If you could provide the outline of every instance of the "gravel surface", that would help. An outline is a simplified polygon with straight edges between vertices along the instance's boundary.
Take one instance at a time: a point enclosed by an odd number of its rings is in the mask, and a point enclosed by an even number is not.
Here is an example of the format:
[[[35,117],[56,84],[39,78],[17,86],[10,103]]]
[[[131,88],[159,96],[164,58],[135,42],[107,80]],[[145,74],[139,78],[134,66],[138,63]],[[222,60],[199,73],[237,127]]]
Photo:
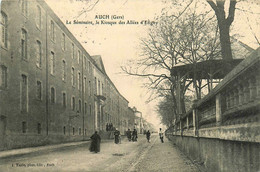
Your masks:
[[[27,172],[36,171],[43,172],[48,171],[52,171],[56,172],[61,171],[77,172],[86,171],[108,171],[115,172],[120,171],[124,172],[131,171],[166,171],[175,172],[173,171],[182,172],[194,172],[198,171],[195,165],[192,164],[190,160],[185,157],[178,149],[165,139],[165,143],[160,143],[157,135],[152,135],[151,139],[151,143],[148,143],[143,135],[139,135],[138,142],[128,142],[127,139],[123,139],[121,144],[115,144],[112,140],[101,143],[101,153],[92,153],[88,151],[89,144],[81,144],[70,147],[65,147],[53,150],[39,151],[39,153],[28,154],[10,157],[3,159],[0,158],[0,171],[9,172],[23,171]]]

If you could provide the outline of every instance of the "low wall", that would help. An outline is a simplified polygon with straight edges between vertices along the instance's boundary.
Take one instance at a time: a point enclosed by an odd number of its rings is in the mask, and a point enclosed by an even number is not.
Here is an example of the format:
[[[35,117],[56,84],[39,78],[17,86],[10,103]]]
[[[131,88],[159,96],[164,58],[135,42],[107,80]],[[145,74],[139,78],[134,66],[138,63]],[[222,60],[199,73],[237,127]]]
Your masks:
[[[247,142],[235,141],[224,140],[213,138],[202,138],[186,136],[167,135],[168,139],[177,145],[181,151],[182,151],[187,155],[193,160],[198,162],[204,166],[207,171],[218,172],[233,172],[231,171],[238,172],[256,172],[260,171],[259,155],[260,149],[260,143]]]

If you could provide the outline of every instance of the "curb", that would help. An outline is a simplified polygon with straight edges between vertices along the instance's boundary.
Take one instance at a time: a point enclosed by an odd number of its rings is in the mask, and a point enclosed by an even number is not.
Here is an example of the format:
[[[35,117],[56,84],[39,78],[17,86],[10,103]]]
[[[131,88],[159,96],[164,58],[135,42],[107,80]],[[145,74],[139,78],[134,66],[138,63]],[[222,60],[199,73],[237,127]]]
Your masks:
[[[27,155],[31,155],[36,154],[34,155],[41,154],[47,154],[54,151],[58,151],[60,149],[71,147],[79,146],[85,144],[87,144],[86,145],[90,143],[90,140],[85,140],[87,141],[74,142],[64,143],[51,145],[47,145],[34,147],[20,148],[16,149],[6,150],[0,151],[0,159],[7,159],[13,157],[17,157]],[[103,144],[104,143],[109,142],[114,140],[112,139],[102,139]]]
[[[39,146],[35,147],[30,147],[26,148],[16,149],[1,151],[0,154],[0,159],[6,159],[12,157],[16,157],[31,154],[37,154],[45,152],[46,153],[57,150],[61,148],[77,146],[84,144],[86,144],[90,143],[89,139],[88,141],[74,142],[52,145]]]

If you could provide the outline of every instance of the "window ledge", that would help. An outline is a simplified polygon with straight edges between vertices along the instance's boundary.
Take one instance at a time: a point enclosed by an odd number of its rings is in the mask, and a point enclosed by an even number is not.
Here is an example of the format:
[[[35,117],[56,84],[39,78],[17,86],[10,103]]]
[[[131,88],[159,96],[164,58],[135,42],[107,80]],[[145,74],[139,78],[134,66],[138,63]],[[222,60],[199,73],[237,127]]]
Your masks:
[[[37,69],[42,70],[42,66],[37,66],[36,64]]]
[[[22,59],[21,57],[22,61],[29,62],[28,57],[27,59],[22,57]]]
[[[0,91],[8,91],[8,87],[6,86],[7,87],[1,86],[0,87]]]
[[[28,18],[28,14],[24,14],[22,11],[22,16],[24,16],[27,20]]]
[[[42,102],[43,101],[42,98],[40,99],[36,97],[36,101]]]
[[[43,28],[41,28],[36,24],[37,31],[38,29],[41,33],[42,29]]]
[[[1,46],[1,48],[7,51],[8,51],[8,48],[4,46]]]

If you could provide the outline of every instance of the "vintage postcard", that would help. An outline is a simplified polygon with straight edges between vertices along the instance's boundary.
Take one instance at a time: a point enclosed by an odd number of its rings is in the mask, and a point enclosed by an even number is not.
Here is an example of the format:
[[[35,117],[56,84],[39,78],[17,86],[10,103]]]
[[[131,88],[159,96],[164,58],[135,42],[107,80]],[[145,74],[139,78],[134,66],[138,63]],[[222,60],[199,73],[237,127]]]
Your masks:
[[[260,125],[259,119],[260,101],[260,48],[260,3],[256,0],[252,1],[226,0],[0,0],[1,14],[0,33],[1,37],[0,60],[0,171],[145,171],[260,171],[259,161]]]

